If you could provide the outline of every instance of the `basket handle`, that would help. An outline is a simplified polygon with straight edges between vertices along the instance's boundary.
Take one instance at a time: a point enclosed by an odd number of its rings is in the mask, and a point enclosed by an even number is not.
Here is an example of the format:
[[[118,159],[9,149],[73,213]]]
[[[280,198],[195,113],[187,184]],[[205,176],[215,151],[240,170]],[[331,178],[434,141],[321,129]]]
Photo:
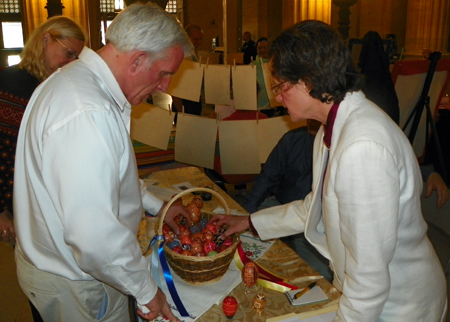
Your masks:
[[[193,192],[200,192],[205,191],[217,197],[224,208],[226,214],[230,214],[229,208],[226,202],[222,196],[217,192],[209,188],[208,188],[196,187],[198,188],[193,188],[185,190],[184,190],[173,197],[166,205],[163,210],[161,217],[159,221],[158,231],[158,235],[162,235],[162,228],[166,214],[171,205],[178,199],[183,196]]]

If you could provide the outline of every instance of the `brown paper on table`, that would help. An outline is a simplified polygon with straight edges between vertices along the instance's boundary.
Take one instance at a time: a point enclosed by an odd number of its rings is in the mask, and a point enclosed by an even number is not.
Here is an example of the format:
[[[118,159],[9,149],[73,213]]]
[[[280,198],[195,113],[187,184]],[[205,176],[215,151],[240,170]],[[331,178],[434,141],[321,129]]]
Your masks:
[[[132,107],[130,131],[130,136],[131,138],[143,143],[163,150],[167,150],[175,114],[153,105],[143,102],[141,104]]]
[[[268,97],[269,101],[271,107],[274,107],[281,106],[281,103],[277,101],[273,92],[271,88],[272,88],[273,80],[272,75],[270,69],[270,62],[266,62],[268,63],[263,63],[261,64],[262,68],[263,76]]]
[[[179,162],[190,164],[201,167],[213,169],[214,165],[214,155],[217,133],[217,123],[215,119],[212,119],[188,114],[178,113],[175,146],[175,160]]]
[[[302,126],[306,126],[306,119],[299,122],[292,122],[289,115],[280,117],[276,117],[260,120],[257,129],[257,134],[259,155],[261,163],[265,163],[269,155],[278,142],[285,133],[291,130]]]
[[[219,123],[219,139],[220,147],[221,169],[223,174],[259,174],[261,170],[261,164],[259,159],[257,134],[256,127],[258,126],[256,120],[240,120],[238,121],[223,121]]]
[[[204,70],[205,90],[205,103],[209,104],[230,105],[231,100],[230,95],[230,66],[222,65],[207,65]]]
[[[178,70],[172,77],[167,93],[171,95],[176,97],[193,101],[198,101],[200,97],[201,93],[201,88],[203,77],[204,65],[184,58]]]
[[[240,65],[238,66],[231,66],[232,73],[233,95],[235,109],[246,110],[257,110],[257,89],[256,70],[256,66],[252,65]]]

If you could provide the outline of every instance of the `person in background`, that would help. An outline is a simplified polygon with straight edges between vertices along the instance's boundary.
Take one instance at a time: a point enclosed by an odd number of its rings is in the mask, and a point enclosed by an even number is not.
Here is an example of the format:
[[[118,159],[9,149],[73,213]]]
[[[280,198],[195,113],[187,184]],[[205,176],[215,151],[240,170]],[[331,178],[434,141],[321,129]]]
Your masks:
[[[272,88],[278,100],[286,106],[292,121],[315,119],[323,124],[316,135],[313,152],[313,176],[312,191],[304,199],[259,211],[247,216],[216,215],[209,221],[218,225],[229,224],[229,229],[222,235],[222,239],[236,232],[250,229],[263,240],[282,237],[304,232],[307,239],[330,263],[333,273],[333,284],[342,293],[334,321],[443,321],[447,312],[446,281],[442,267],[433,247],[427,236],[427,225],[422,216],[420,204],[422,182],[418,163],[410,143],[399,127],[382,111],[361,92],[361,76],[355,68],[349,52],[337,30],[321,21],[306,20],[284,30],[272,44],[271,70],[275,83]]]
[[[257,53],[256,47],[256,43],[251,39],[251,34],[248,30],[243,33],[243,42],[244,42],[242,47],[241,52],[244,53],[244,59],[243,57],[244,64],[250,64],[252,60],[255,60]]]
[[[155,4],[133,4],[120,11],[106,32],[107,43],[97,53],[85,47],[76,61],[56,71],[35,90],[28,104],[19,132],[16,154],[14,196],[15,223],[17,239],[15,253],[18,280],[23,291],[36,307],[45,321],[129,321],[128,295],[132,295],[140,305],[148,307],[150,313],[137,312],[143,319],[152,320],[161,312],[171,321],[179,321],[172,312],[163,293],[151,276],[151,265],[142,255],[137,239],[137,231],[144,212],[160,216],[166,203],[147,191],[143,182],[139,180],[133,147],[129,135],[131,106],[138,104],[156,90],[165,91],[184,57],[192,54],[193,48],[184,30],[175,18]],[[171,205],[164,220],[177,231],[174,217],[181,213],[190,223],[188,213],[182,205]]]
[[[253,185],[250,191],[245,197],[244,207],[249,213],[253,213],[259,210],[288,203],[297,200],[304,199],[311,190],[312,176],[312,153],[315,135],[321,124],[314,120],[307,120],[307,126],[298,128],[287,132],[279,141],[268,157],[259,176],[253,181]],[[298,255],[329,281],[332,281],[332,273],[328,266],[328,260],[321,255],[306,239],[303,233],[292,235],[280,239],[295,250]]]
[[[185,27],[185,30],[189,37],[192,44],[193,44],[195,53],[195,60],[193,61],[197,61],[197,58],[198,52],[202,43],[203,37],[203,32],[202,28],[198,25],[194,24],[190,24]]]
[[[269,56],[268,39],[265,37],[261,37],[256,43],[257,54],[256,58],[254,62],[257,68],[257,99],[258,109],[269,117],[273,116],[273,110],[270,105],[268,96],[263,75],[263,64],[269,62]]]
[[[202,101],[200,96],[198,101],[191,101],[186,99],[182,99],[177,97],[172,97],[172,111],[177,112],[182,112],[184,106],[184,113],[201,116],[202,110]],[[184,28],[188,35],[190,40],[193,45],[195,50],[195,54],[190,57],[191,60],[197,62],[198,60],[197,54],[200,46],[201,46],[203,37],[203,32],[200,26],[194,24],[190,24]],[[174,121],[176,124],[176,119]]]
[[[10,66],[0,72],[0,152],[2,156],[0,166],[0,241],[14,244],[16,236],[13,221],[13,198],[14,160],[19,126],[28,101],[36,87],[57,69],[71,62],[77,58],[85,44],[85,36],[79,25],[69,18],[61,16],[57,16],[49,19],[34,30],[27,41],[21,54],[21,62],[17,65]],[[43,321],[30,301],[32,314],[34,322]]]

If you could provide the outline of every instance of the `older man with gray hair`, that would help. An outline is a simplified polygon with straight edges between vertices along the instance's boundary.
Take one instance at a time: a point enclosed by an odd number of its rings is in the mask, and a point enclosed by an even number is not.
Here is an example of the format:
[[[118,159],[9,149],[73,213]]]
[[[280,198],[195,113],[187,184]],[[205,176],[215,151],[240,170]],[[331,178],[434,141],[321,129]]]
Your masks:
[[[106,32],[107,44],[96,53],[85,47],[78,60],[57,71],[36,90],[29,102],[19,133],[15,171],[14,201],[16,212],[17,241],[16,254],[18,278],[22,289],[37,308],[45,321],[129,321],[128,295],[134,296],[139,304],[144,305],[150,310],[149,314],[138,312],[143,318],[151,320],[161,313],[173,321],[179,321],[171,311],[164,295],[150,275],[150,264],[142,255],[136,236],[144,208],[150,214],[159,215],[166,204],[147,191],[138,177],[133,148],[129,135],[131,105],[138,104],[153,92],[166,90],[173,75],[185,56],[191,55],[193,48],[184,30],[177,20],[156,5],[130,5],[118,15]],[[176,230],[173,218],[179,214],[189,218],[184,206],[171,206],[164,220]]]

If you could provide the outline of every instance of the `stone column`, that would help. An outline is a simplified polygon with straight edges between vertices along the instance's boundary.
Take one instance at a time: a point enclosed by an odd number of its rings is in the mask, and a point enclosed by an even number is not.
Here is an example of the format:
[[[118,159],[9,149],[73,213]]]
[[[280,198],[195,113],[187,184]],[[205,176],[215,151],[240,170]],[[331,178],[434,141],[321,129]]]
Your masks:
[[[425,51],[429,52],[438,51],[444,53],[448,53],[448,46],[450,26],[450,0],[409,0],[407,8],[407,18],[405,44],[405,55],[416,56],[423,56]]]
[[[350,21],[350,7],[358,2],[356,1],[358,0],[333,0],[332,2],[339,7],[338,20],[338,29],[342,36],[344,40],[348,38],[349,37]]]

